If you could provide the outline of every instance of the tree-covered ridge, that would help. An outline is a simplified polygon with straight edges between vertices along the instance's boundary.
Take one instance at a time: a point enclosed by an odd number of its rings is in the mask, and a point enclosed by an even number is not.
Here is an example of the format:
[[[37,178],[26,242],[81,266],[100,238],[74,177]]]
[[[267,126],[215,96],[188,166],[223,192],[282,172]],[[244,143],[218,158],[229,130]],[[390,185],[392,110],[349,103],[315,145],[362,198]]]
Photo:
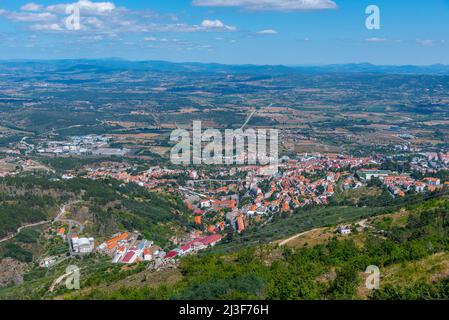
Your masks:
[[[154,240],[166,244],[171,235],[171,228],[183,228],[189,225],[189,216],[182,201],[177,197],[163,193],[155,193],[133,184],[123,184],[115,180],[93,180],[78,178],[67,180],[59,180],[51,179],[47,176],[27,175],[29,176],[9,177],[0,179],[0,237],[16,231],[19,226],[27,223],[45,220],[54,218],[60,207],[68,202],[78,201],[89,209],[90,217],[93,222],[91,231],[97,234],[107,230],[106,226],[127,230],[138,230]]]
[[[449,199],[443,198],[435,200],[430,200],[408,208],[400,221],[396,221],[388,216],[375,218],[372,231],[367,229],[344,239],[336,236],[327,242],[311,247],[293,248],[266,246],[248,248],[229,254],[209,253],[183,258],[180,267],[183,279],[175,285],[155,288],[134,288],[128,287],[113,291],[95,290],[83,294],[81,298],[100,299],[290,299],[357,299],[361,298],[382,299],[408,299],[449,298],[448,274],[433,282],[420,281],[398,286],[390,284],[383,286],[382,281],[380,290],[369,292],[367,296],[361,295],[360,289],[364,287],[364,271],[368,265],[377,265],[382,272],[388,267],[419,261],[439,253],[449,252]]]
[[[5,178],[0,180],[0,239],[11,233],[15,232],[19,227],[25,224],[43,221],[50,219],[51,214],[54,214],[56,206],[61,202],[69,198],[68,192],[62,192],[56,193],[55,190],[41,188],[41,186],[24,183],[14,178]]]

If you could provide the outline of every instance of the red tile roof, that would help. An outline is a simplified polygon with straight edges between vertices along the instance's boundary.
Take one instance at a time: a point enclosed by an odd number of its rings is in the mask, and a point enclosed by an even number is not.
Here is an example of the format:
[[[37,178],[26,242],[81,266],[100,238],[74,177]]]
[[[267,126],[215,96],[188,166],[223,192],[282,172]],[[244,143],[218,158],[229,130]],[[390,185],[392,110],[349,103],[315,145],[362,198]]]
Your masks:
[[[176,251],[171,251],[167,253],[165,257],[166,258],[172,258],[178,255],[178,252]]]
[[[135,256],[136,252],[132,251],[129,251],[122,260],[122,262],[126,263],[130,262],[131,259]]]

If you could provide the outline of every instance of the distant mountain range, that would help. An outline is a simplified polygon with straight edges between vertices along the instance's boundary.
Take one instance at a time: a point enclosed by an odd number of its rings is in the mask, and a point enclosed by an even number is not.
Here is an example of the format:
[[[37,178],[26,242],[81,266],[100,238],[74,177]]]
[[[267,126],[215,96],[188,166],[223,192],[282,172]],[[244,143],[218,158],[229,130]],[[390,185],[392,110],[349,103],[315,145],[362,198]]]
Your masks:
[[[449,75],[449,65],[441,65],[419,66],[408,65],[398,66],[380,66],[367,63],[353,64],[341,64],[310,66],[259,65],[229,65],[214,63],[198,63],[194,62],[178,63],[163,61],[131,61],[112,58],[110,59],[99,59],[37,60],[8,60],[0,61],[0,70],[6,68],[24,68],[32,70],[52,71],[61,72],[100,72],[133,70],[163,72],[187,72],[241,74],[262,75],[303,74],[324,73],[365,73],[388,74],[410,74]]]

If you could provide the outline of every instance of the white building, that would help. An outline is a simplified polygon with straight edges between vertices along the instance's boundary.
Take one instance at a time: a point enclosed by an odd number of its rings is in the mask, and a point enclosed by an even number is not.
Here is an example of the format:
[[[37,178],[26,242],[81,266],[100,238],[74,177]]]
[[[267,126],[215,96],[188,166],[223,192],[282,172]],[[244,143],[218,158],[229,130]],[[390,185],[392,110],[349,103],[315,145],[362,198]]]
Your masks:
[[[418,182],[415,185],[415,191],[418,192],[424,192],[426,187],[426,185],[424,183]]]
[[[209,200],[203,200],[205,201],[201,201],[200,206],[202,208],[207,208],[211,206],[211,201]]]
[[[72,250],[74,253],[85,254],[92,253],[94,249],[94,238],[80,238],[77,236],[72,236],[71,239]]]
[[[347,235],[351,233],[351,229],[350,226],[339,226],[337,230],[338,233],[342,235]]]

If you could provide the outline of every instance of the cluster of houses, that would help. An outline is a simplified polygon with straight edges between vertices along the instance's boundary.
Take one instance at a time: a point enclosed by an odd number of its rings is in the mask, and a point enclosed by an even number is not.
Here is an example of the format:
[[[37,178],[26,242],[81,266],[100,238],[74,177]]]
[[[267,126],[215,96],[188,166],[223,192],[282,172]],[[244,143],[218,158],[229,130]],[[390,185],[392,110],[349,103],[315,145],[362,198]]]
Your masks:
[[[142,187],[154,190],[170,187],[170,191],[176,192],[184,196],[187,207],[193,212],[195,224],[204,226],[205,231],[215,236],[224,231],[228,225],[238,233],[243,233],[250,223],[263,221],[278,213],[288,213],[297,208],[314,205],[327,205],[338,187],[342,190],[356,189],[363,186],[374,177],[381,179],[393,196],[403,196],[410,190],[417,192],[432,191],[441,186],[441,182],[435,178],[427,178],[417,182],[408,175],[400,175],[387,170],[367,169],[363,168],[380,166],[382,160],[370,157],[356,157],[333,154],[304,154],[294,160],[284,157],[278,167],[278,172],[267,176],[260,166],[223,167],[216,171],[202,170],[184,170],[153,167],[146,171],[137,173],[132,167],[122,165],[106,165],[95,168],[88,168],[87,178],[96,179],[108,177],[127,183],[134,183]],[[125,247],[126,249],[117,247],[114,261],[121,262],[125,261],[145,260],[143,249],[138,246]],[[184,186],[174,189],[177,175],[187,175],[189,179]],[[448,153],[425,154],[431,160],[433,156],[440,161],[448,160]],[[186,251],[181,248],[166,255],[183,255]],[[200,250],[202,241],[196,241],[191,250]],[[145,247],[149,244],[144,242],[141,246]],[[151,255],[163,254],[159,251]]]
[[[431,177],[426,177],[420,181],[413,179],[410,175],[404,174],[398,174],[394,172],[387,170],[366,169],[362,169],[357,172],[357,174],[360,178],[364,180],[370,180],[373,178],[378,178],[385,185],[393,196],[405,197],[406,192],[412,191],[421,193],[427,191],[433,192],[444,185],[449,185],[448,181],[443,184],[439,178]]]
[[[66,155],[98,155],[109,156],[113,155],[122,156],[126,155],[131,150],[125,149],[110,148],[109,145],[110,140],[108,137],[101,135],[87,135],[85,136],[74,136],[69,138],[68,141],[47,141],[37,146],[36,151],[41,154]]]
[[[445,164],[449,164],[449,152],[447,153],[439,153],[440,161],[444,163]]]
[[[54,230],[57,237],[61,238],[68,243],[69,250],[70,256],[82,256],[90,254],[94,252],[95,248],[95,239],[92,237],[82,237],[78,235],[74,234],[67,233],[66,228],[62,227]],[[47,256],[42,258],[39,262],[39,266],[42,268],[51,268],[55,265],[65,260],[69,255],[63,254],[56,256]]]
[[[427,157],[427,160],[432,161],[439,161],[445,164],[449,164],[449,151],[448,153],[438,152],[428,152],[423,154]]]
[[[183,244],[167,253],[161,248],[152,242],[145,239],[138,239],[141,237],[136,233],[126,233],[116,234],[114,237],[104,242],[97,247],[97,251],[101,253],[106,254],[112,257],[112,263],[130,264],[143,261],[166,261],[174,259],[176,257],[181,257],[207,248],[214,245],[222,239],[221,235],[217,234],[196,237]]]
[[[112,238],[104,242],[97,247],[97,251],[112,256],[112,263],[120,263],[129,264],[142,261],[151,261],[160,258],[164,258],[165,252],[158,246],[154,245],[154,243],[145,239],[140,239],[137,233],[130,234],[126,232],[116,235]]]
[[[48,172],[54,172],[44,165],[34,160],[29,159],[25,159],[18,157],[11,157],[1,158],[0,156],[0,178],[2,177],[15,176],[20,173],[23,172],[43,171]]]
[[[446,152],[420,152],[422,153],[415,154],[413,158],[411,159],[410,164],[411,170],[418,171],[422,173],[434,173],[441,170],[449,170],[449,152],[445,153]]]
[[[108,166],[103,166],[99,168],[88,168],[87,177],[94,180],[97,179],[108,178],[112,178],[125,183],[134,183],[142,187],[153,189],[159,186],[163,186],[176,181],[173,177],[183,174],[185,171],[168,169],[157,167],[153,167],[146,171],[137,174],[131,173],[132,169],[131,167],[119,167],[112,165]]]
[[[175,249],[170,251],[166,254],[165,259],[172,259],[176,257],[180,257],[202,250],[206,249],[209,247],[213,246],[217,243],[222,240],[222,236],[219,234],[214,234],[207,236],[202,236],[194,239],[182,245]]]
[[[224,226],[229,225],[238,233],[242,233],[252,221],[258,222],[277,213],[287,213],[297,208],[312,205],[324,205],[329,203],[329,198],[333,196],[341,176],[340,172],[352,167],[357,167],[378,164],[371,158],[358,158],[334,155],[326,156],[318,155],[305,155],[296,160],[284,159],[280,165],[278,173],[268,177],[262,172],[258,166],[239,166],[233,174],[230,170],[226,173],[231,177],[235,174],[244,173],[246,178],[236,182],[232,180],[222,180],[233,182],[213,189],[208,187],[207,180],[220,179],[225,175],[224,169],[215,177],[206,177],[206,183],[199,184],[188,183],[189,189],[183,188],[187,206],[193,210],[196,224],[204,224],[209,232],[218,232],[224,229]],[[363,185],[356,177],[351,176],[344,188],[356,188]],[[212,215],[212,219],[203,219]],[[315,177],[314,173],[319,173]],[[196,198],[191,195],[196,194]],[[245,196],[241,196],[243,192]]]

